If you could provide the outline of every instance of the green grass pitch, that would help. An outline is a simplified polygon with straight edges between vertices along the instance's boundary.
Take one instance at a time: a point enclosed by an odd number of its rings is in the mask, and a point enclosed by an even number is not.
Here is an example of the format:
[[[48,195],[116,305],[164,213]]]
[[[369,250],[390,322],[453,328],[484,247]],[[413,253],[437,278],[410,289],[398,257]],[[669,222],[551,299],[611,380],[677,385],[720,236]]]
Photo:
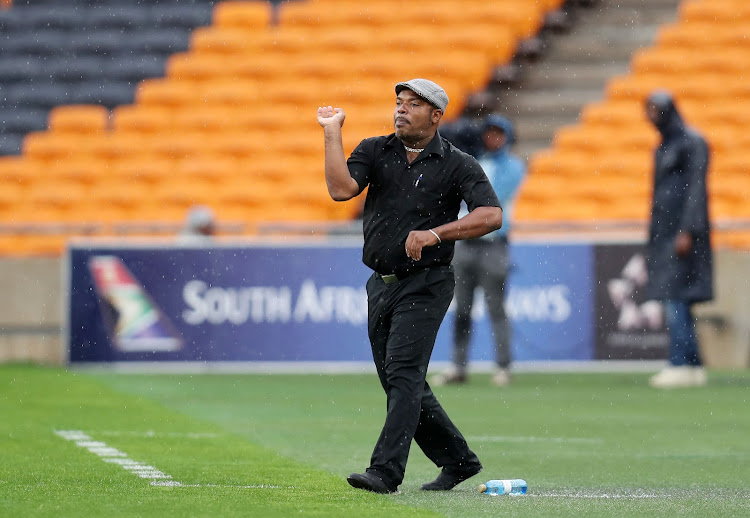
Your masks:
[[[0,366],[0,516],[99,516],[184,517],[188,516],[451,517],[511,516],[516,517],[750,517],[750,372],[711,372],[708,387],[665,391],[650,390],[644,373],[518,373],[511,387],[491,388],[488,375],[475,375],[465,387],[440,387],[435,392],[483,462],[485,471],[450,492],[422,493],[418,485],[435,477],[438,471],[414,445],[400,495],[377,495],[352,489],[345,481],[346,474],[365,469],[384,417],[385,399],[375,375],[149,374],[118,374],[21,365]],[[477,493],[476,486],[489,478],[525,478],[530,494],[518,497],[491,497]]]

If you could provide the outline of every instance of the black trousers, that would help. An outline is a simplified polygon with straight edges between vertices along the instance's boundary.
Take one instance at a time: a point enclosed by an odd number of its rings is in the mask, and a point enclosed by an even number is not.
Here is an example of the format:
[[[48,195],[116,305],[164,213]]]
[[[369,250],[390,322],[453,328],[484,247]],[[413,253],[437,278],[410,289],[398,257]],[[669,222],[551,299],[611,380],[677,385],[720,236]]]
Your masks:
[[[470,450],[464,438],[449,418],[426,382],[426,373],[439,328],[453,297],[455,282],[454,274],[450,265],[428,269],[395,283],[385,284],[379,274],[373,274],[367,282],[368,306],[368,330],[375,364],[380,381],[387,395],[387,413],[384,426],[374,449],[368,471],[381,477],[395,489],[403,480],[411,444],[414,439],[426,456],[439,467],[460,467],[479,463],[477,456]]]

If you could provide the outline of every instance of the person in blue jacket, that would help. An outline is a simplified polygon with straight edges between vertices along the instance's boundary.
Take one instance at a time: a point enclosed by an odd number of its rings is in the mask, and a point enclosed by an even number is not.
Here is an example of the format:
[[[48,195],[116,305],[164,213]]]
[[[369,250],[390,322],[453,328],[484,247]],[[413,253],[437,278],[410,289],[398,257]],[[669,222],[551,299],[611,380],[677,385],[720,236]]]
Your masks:
[[[488,114],[483,121],[481,136],[483,150],[479,157],[479,161],[499,198],[504,213],[504,224],[500,229],[475,239],[457,242],[453,262],[456,278],[455,297],[455,321],[453,337],[453,366],[445,372],[431,378],[432,385],[439,385],[466,382],[468,357],[472,328],[472,311],[475,294],[480,287],[483,291],[486,307],[492,323],[496,368],[491,379],[494,385],[503,386],[510,383],[511,352],[510,347],[511,330],[504,306],[506,281],[510,267],[508,248],[508,233],[512,223],[513,202],[526,174],[526,164],[510,151],[515,139],[514,127],[510,120],[498,114]]]

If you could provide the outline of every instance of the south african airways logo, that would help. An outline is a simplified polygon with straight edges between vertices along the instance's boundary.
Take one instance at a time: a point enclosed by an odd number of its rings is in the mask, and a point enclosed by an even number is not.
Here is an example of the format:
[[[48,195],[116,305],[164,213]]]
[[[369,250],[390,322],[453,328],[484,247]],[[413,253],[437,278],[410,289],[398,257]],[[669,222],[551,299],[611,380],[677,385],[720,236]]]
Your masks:
[[[154,302],[118,256],[93,256],[88,263],[98,296],[104,321],[114,346],[122,352],[163,352],[179,350],[183,344],[182,338],[172,323]]]

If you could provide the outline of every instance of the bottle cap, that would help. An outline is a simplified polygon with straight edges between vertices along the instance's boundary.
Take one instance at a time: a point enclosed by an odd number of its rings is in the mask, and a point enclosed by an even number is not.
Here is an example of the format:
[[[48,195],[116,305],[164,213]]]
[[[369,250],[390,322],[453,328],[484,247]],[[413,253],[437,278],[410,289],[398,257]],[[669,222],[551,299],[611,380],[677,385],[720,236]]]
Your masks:
[[[478,487],[478,489],[480,493],[484,493],[487,489],[487,486],[484,484],[480,484]]]

